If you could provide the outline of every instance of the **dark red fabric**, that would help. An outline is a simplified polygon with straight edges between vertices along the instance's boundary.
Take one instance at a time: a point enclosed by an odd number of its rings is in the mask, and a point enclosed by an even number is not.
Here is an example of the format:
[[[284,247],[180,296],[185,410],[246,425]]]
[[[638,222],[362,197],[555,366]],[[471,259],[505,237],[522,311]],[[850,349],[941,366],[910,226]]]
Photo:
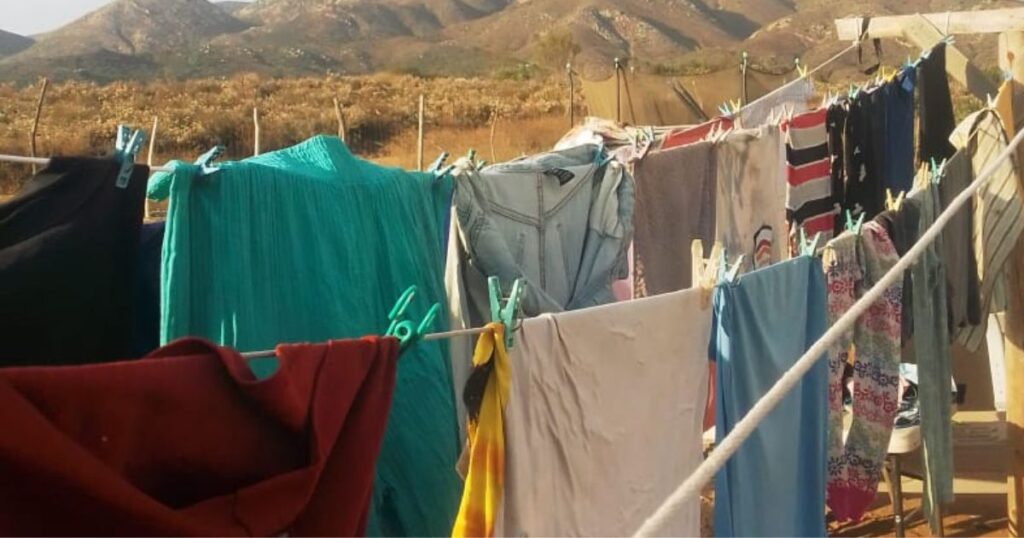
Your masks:
[[[70,367],[16,368],[0,371],[0,535],[130,535],[153,536],[190,535],[361,535],[365,530],[377,456],[383,437],[395,381],[399,343],[396,339],[374,337],[315,345],[279,346],[280,371],[266,381],[256,381],[239,353],[195,338],[175,342],[139,361]]]
[[[664,137],[661,148],[664,149],[669,149],[699,142],[705,139],[711,132],[717,128],[725,130],[735,127],[733,119],[725,117],[716,117],[700,125],[673,130]]]

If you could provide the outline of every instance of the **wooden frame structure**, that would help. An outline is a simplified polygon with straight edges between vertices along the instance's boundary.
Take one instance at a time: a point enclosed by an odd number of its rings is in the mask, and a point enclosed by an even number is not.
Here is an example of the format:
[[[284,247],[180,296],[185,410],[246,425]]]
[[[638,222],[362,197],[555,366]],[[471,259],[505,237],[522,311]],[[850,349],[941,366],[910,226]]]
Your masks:
[[[903,38],[926,50],[948,35],[999,33],[999,66],[1015,82],[1014,99],[1019,100],[1024,88],[1024,8],[907,15],[901,16],[847,18],[835,21],[839,40],[859,41],[878,38]],[[1006,315],[1005,348],[1007,398],[1008,488],[1008,534],[1021,537],[1024,512],[1024,238],[1017,245],[1007,268],[1010,286],[1010,298]],[[985,101],[996,92],[991,83],[959,50],[952,46],[947,49],[947,69],[951,77],[965,85],[971,93]],[[1018,130],[1024,127],[1020,115],[1024,102],[1017,101],[1014,108],[1019,117],[1013,118]],[[1018,170],[1024,163],[1024,150],[1018,148],[1017,157]]]

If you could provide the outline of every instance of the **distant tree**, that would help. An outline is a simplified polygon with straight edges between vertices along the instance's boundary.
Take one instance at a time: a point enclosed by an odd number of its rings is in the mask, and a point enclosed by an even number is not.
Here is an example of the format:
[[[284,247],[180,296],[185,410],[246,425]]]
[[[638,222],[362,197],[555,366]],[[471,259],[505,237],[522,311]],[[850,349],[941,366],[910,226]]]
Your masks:
[[[536,34],[534,41],[534,55],[537,63],[550,69],[557,70],[563,69],[567,62],[571,62],[581,51],[580,45],[575,42],[571,33],[567,30],[553,31]]]

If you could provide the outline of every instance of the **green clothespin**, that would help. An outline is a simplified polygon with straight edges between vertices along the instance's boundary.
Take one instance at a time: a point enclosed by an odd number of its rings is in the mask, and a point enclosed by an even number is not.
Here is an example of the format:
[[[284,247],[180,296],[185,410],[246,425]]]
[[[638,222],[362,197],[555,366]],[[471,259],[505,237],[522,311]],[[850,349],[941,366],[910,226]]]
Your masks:
[[[524,279],[516,279],[513,284],[510,295],[506,298],[502,296],[499,277],[488,277],[488,283],[491,317],[492,322],[501,323],[505,328],[504,334],[506,349],[512,349],[514,345],[513,334],[517,317],[526,285]]]
[[[807,237],[805,228],[801,226],[800,229],[800,251],[802,256],[815,256],[822,236],[820,232],[816,234],[813,240],[809,242]]]
[[[448,152],[442,152],[436,160],[428,167],[427,172],[435,173],[442,169],[450,155]]]
[[[224,146],[217,145],[210,150],[199,157],[194,164],[200,167],[200,173],[203,175],[208,175],[219,170],[218,166],[213,165],[213,161],[222,156],[226,149]]]
[[[429,310],[418,326],[411,320],[404,319],[406,311],[417,291],[417,286],[412,286],[405,291],[389,314],[390,324],[384,336],[394,336],[400,340],[402,351],[420,340],[433,324],[437,317],[441,308],[440,304],[434,304]]]

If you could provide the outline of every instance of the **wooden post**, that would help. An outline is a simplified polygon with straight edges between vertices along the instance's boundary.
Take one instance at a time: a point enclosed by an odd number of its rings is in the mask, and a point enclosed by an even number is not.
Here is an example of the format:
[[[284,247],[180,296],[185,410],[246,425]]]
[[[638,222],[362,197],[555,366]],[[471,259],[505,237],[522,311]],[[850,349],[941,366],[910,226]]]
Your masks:
[[[261,140],[260,125],[258,107],[254,107],[253,110],[254,134],[254,153],[255,157],[260,155],[260,144]]]
[[[158,130],[159,119],[155,115],[153,122],[149,143],[147,165],[152,169],[154,162],[155,147]],[[150,217],[150,200],[147,195],[144,202],[144,220],[148,220]]]
[[[568,107],[570,122],[570,129],[575,126],[575,108],[574,103],[575,91],[575,87],[571,63],[566,63],[566,70],[569,86],[569,92]]]
[[[37,155],[36,146],[37,132],[45,97],[48,89],[49,83],[48,78],[42,78],[42,85],[35,113],[33,125],[30,134],[30,156],[35,159]],[[38,172],[36,164],[32,164],[32,171],[34,175]]]
[[[491,161],[492,163],[496,163],[497,161],[495,149],[495,141],[496,127],[498,119],[498,104],[496,104],[494,109],[492,113],[492,119],[490,133],[490,139]]]
[[[418,123],[417,157],[417,168],[420,172],[424,170],[424,138],[425,134],[424,130],[425,120],[425,98],[422,93],[419,98]]]
[[[741,62],[741,106],[745,106],[748,102],[748,78],[749,55],[747,51],[743,51]]]
[[[1008,534],[1017,537],[1021,536],[1024,513],[1024,391],[1024,319],[1024,258],[1024,239],[1018,242],[1007,269],[1010,289],[1005,331],[1005,359],[1007,392],[1006,396],[1008,457]],[[1022,128],[1021,115],[1024,104],[1021,99],[1021,90],[1024,86],[1024,32],[1009,32],[1001,35],[999,40],[1000,66],[1012,74],[1014,87],[1013,96],[1014,114],[1018,116],[1012,120],[1017,129]],[[1018,166],[1021,153],[1018,148]]]
[[[614,64],[616,83],[616,122],[621,124],[621,68],[620,59],[616,57],[614,60]]]
[[[347,132],[344,114],[340,102],[337,98],[333,99],[338,125],[338,136],[343,142],[347,142]]]

